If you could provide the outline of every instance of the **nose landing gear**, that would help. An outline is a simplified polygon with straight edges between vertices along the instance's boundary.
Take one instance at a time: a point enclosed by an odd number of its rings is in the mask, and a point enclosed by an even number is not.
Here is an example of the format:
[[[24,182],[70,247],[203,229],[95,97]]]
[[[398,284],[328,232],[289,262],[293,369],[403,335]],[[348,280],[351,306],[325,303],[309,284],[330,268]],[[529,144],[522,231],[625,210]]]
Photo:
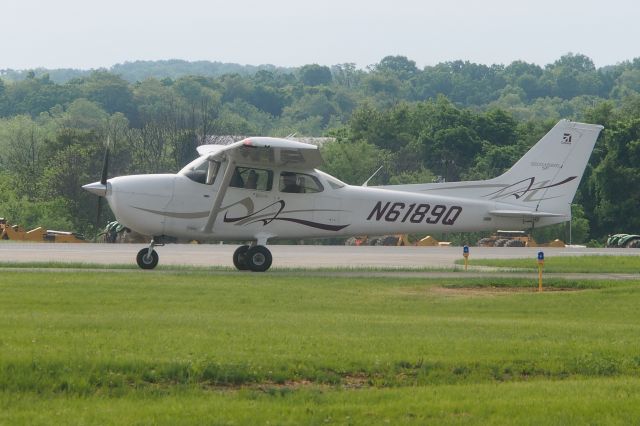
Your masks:
[[[155,246],[163,246],[164,244],[157,243],[152,239],[148,248],[141,249],[138,253],[136,257],[136,261],[139,267],[146,270],[154,269],[157,265],[159,261],[159,256],[154,249]]]

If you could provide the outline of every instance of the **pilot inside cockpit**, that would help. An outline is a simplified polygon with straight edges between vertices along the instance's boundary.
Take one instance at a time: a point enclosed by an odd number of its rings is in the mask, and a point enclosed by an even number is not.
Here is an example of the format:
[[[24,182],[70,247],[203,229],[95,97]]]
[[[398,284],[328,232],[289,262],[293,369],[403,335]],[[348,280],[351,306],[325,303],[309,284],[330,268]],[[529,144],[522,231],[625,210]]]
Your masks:
[[[280,192],[289,193],[301,193],[301,188],[297,182],[297,178],[295,173],[287,172],[283,172],[281,175]]]

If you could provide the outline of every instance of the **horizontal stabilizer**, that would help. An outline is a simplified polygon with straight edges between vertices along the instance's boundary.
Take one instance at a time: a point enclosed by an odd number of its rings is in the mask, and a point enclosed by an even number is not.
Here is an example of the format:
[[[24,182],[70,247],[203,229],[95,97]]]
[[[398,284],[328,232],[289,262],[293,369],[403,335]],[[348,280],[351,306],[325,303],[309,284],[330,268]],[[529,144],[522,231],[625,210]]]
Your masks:
[[[510,217],[538,218],[545,217],[562,217],[566,216],[565,214],[545,212],[535,211],[508,210],[493,210],[488,213],[495,216]]]

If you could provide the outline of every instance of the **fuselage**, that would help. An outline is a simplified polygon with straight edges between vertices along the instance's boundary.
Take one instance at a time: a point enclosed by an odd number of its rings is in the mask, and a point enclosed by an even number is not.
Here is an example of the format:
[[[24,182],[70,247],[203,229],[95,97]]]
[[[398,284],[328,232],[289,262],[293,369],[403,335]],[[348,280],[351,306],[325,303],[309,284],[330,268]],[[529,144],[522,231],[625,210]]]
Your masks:
[[[138,175],[117,177],[108,180],[106,198],[118,221],[128,228],[149,236],[167,236],[181,239],[210,240],[264,240],[402,233],[426,233],[472,231],[503,228],[518,229],[525,227],[521,219],[496,217],[488,213],[501,207],[501,203],[489,200],[453,197],[395,190],[393,186],[375,188],[348,185],[319,170],[297,170],[289,168],[257,169],[262,185],[247,188],[236,181],[227,188],[210,231],[205,229],[211,214],[213,202],[220,188],[225,164],[220,165],[216,176],[204,178],[204,169],[197,175],[198,161],[176,174]],[[286,188],[284,181],[291,174],[304,181],[305,189],[293,192]],[[246,177],[253,168],[235,165]]]

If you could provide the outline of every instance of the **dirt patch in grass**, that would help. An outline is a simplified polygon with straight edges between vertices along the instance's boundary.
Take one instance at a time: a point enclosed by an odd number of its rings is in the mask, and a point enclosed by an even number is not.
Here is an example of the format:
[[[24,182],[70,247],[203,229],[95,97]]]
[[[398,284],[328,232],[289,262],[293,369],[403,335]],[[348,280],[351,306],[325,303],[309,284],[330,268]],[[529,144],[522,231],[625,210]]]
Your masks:
[[[494,286],[472,287],[443,287],[435,286],[430,288],[431,293],[448,296],[462,296],[471,297],[492,296],[496,296],[523,293],[538,293],[538,287],[514,287]],[[542,292],[571,292],[580,291],[584,289],[560,287],[545,287]]]

